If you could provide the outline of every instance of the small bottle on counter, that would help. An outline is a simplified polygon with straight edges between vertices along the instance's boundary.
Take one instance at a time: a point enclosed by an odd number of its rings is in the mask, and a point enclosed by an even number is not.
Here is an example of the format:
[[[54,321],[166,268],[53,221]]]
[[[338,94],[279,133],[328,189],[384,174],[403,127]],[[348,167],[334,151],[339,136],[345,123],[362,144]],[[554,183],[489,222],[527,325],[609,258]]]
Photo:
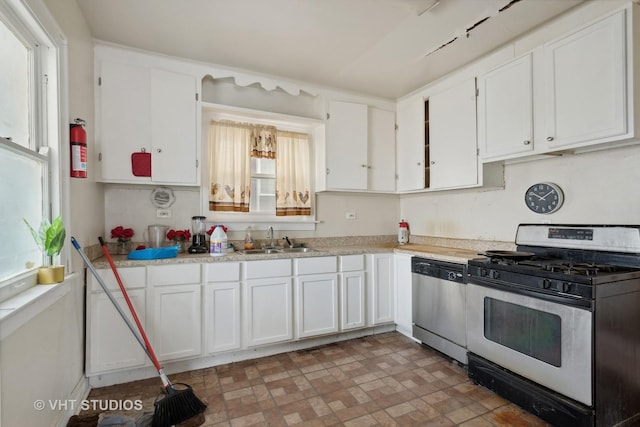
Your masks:
[[[252,236],[252,227],[249,225],[246,229],[244,244],[244,249],[246,250],[250,250],[255,248],[255,244],[254,240]]]

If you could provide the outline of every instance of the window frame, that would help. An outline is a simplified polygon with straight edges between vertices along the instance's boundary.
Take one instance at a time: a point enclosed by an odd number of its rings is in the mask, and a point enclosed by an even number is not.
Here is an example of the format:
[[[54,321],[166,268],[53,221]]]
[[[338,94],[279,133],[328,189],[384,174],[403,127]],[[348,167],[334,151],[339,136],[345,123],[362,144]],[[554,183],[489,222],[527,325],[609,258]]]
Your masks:
[[[68,139],[68,128],[62,124],[67,122],[66,68],[66,41],[61,30],[45,5],[42,1],[12,0],[1,0],[0,5],[0,19],[31,51],[30,55],[31,67],[29,102],[29,138],[28,147],[10,141],[9,149],[17,152],[28,150],[31,157],[45,159],[42,208],[42,216],[51,219],[61,214],[68,229],[68,191],[63,191],[68,185],[68,179],[63,178],[64,166],[61,159],[66,152],[63,141]],[[25,271],[0,282],[0,302],[8,299],[24,291],[37,284],[37,267]],[[60,261],[70,273],[69,245],[65,245],[60,254]],[[43,261],[48,259],[43,252]]]
[[[203,158],[201,196],[201,209],[208,222],[214,224],[223,224],[233,231],[243,231],[249,226],[260,229],[272,226],[275,230],[308,231],[315,231],[317,222],[316,217],[316,151],[320,145],[318,141],[324,134],[324,122],[320,120],[228,106],[203,102],[201,118],[202,122],[202,154]],[[305,133],[309,135],[310,151],[311,203],[311,216],[276,216],[275,210],[272,214],[252,212],[223,212],[209,211],[208,189],[209,185],[209,152],[208,141],[209,129],[211,120],[226,120],[272,126],[280,130],[294,132]]]

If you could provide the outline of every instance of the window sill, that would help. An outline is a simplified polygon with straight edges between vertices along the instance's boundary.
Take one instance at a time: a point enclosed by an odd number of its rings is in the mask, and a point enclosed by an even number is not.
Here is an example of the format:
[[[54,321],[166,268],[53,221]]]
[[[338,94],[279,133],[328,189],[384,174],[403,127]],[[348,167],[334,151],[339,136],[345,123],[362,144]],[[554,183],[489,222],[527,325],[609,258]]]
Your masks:
[[[47,285],[35,285],[11,298],[0,303],[0,341],[4,339],[32,319],[52,305],[57,301],[68,293],[72,288],[72,284],[77,276],[77,272],[66,277],[63,282],[57,284]]]

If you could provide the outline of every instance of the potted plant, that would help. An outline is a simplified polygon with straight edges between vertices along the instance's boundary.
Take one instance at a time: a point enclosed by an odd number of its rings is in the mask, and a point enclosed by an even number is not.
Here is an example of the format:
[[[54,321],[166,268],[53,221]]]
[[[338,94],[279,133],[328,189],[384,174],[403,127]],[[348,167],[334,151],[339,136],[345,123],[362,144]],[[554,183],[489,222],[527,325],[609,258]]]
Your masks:
[[[51,223],[44,217],[37,232],[24,218],[25,223],[29,229],[38,247],[46,253],[49,258],[49,264],[40,268],[38,272],[38,284],[48,284],[59,283],[64,280],[64,265],[59,265],[59,255],[65,242],[66,233],[61,216],[57,216]]]

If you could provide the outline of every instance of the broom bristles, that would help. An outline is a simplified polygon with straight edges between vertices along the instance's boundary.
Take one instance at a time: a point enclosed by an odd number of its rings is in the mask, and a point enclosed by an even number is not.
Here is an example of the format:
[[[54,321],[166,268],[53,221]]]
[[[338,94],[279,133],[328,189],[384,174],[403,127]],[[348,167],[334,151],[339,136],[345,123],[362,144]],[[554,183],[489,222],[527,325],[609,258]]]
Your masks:
[[[155,409],[153,420],[152,427],[169,427],[189,419],[201,413],[205,410],[207,405],[200,400],[195,394],[190,386],[186,384],[180,384],[187,388],[181,390],[169,389],[168,393],[161,399],[154,403]]]

